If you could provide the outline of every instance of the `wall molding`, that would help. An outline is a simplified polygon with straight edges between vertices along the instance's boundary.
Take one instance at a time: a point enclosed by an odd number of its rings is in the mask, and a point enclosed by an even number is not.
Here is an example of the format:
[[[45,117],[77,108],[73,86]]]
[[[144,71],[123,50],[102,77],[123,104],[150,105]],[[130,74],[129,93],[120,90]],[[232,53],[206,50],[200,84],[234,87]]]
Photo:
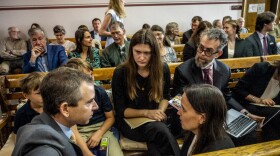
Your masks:
[[[106,7],[109,5],[106,3],[101,3],[97,4],[89,3],[87,4],[78,4],[80,5],[74,4],[65,4],[45,5],[22,5],[4,6],[0,6],[0,11],[15,10],[29,10],[48,9],[63,9],[82,8],[101,8]],[[135,7],[154,6],[162,6],[189,5],[206,5],[225,4],[242,4],[242,2],[232,1],[227,1],[223,2],[219,1],[195,2],[185,1],[187,2],[155,2],[135,3],[127,3],[126,2],[125,7]]]

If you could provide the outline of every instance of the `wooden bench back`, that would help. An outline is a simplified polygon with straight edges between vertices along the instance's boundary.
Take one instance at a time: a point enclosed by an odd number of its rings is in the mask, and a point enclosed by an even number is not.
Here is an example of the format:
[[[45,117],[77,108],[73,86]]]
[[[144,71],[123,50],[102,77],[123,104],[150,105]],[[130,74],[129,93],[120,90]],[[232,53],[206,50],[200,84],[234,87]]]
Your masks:
[[[174,45],[171,47],[175,50],[178,62],[182,62],[183,60],[183,51],[185,44],[180,44],[178,45]]]

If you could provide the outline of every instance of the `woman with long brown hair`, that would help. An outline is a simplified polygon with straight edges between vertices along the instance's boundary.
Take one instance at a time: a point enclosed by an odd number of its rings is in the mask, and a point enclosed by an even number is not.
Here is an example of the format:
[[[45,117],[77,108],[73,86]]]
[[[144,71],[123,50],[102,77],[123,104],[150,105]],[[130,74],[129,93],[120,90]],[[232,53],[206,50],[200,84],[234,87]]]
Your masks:
[[[162,121],[166,120],[166,114],[164,113],[168,105],[168,100],[170,97],[169,93],[170,73],[168,66],[161,61],[159,47],[156,39],[152,31],[143,29],[135,33],[131,40],[128,57],[126,62],[115,69],[112,81],[112,88],[113,100],[116,112],[116,119],[117,125],[123,136],[136,141],[146,142],[148,147],[148,155],[179,155],[179,146],[167,127]],[[132,118],[135,119],[144,118],[144,122],[136,127],[132,127],[128,124]]]

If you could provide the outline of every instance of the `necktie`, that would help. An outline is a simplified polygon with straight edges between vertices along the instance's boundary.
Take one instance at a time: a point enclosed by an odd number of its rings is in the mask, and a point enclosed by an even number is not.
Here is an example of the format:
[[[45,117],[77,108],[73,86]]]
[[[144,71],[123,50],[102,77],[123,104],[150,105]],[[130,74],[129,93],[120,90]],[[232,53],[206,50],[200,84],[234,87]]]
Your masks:
[[[268,55],[268,51],[267,46],[266,36],[264,36],[263,39],[263,43],[264,55]]]
[[[72,133],[71,137],[70,135],[70,141],[71,139],[72,143],[76,144],[76,138],[74,134]]]
[[[212,79],[210,74],[210,70],[212,69],[202,69],[204,74],[204,78],[203,79],[204,83],[212,85]]]

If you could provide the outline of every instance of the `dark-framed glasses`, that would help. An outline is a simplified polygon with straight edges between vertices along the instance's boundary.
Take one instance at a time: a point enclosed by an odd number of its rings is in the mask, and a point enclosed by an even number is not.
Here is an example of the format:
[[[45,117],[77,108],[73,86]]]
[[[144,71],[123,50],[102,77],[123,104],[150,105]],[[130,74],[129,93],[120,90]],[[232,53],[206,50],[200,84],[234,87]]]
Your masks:
[[[204,53],[205,55],[209,57],[213,55],[214,54],[218,53],[218,51],[215,52],[214,49],[210,48],[206,48],[201,44],[199,44],[197,50],[199,53],[205,52]]]

